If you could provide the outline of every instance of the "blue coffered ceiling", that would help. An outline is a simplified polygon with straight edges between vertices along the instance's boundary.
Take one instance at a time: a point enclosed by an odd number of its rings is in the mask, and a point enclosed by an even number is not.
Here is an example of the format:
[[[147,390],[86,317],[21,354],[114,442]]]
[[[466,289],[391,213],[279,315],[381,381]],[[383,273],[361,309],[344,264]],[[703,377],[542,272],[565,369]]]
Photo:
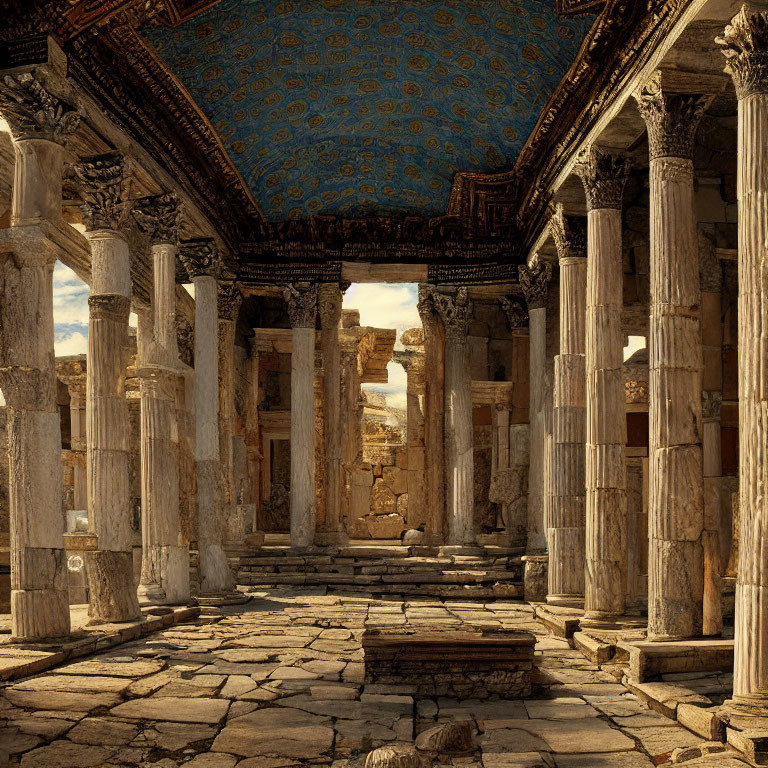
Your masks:
[[[351,216],[409,213],[429,216],[445,213],[453,175],[458,171],[496,172],[510,169],[548,99],[567,72],[594,18],[557,19],[553,0],[414,0],[405,3],[374,0],[315,0],[308,2],[265,0],[223,0],[208,11],[174,28],[147,29],[146,37],[205,114],[267,219],[278,220],[324,213]]]

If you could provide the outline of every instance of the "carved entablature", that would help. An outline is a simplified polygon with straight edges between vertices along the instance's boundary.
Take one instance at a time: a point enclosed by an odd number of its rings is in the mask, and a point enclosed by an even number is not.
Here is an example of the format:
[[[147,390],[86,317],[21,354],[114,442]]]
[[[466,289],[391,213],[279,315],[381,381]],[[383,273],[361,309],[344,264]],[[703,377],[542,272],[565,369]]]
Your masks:
[[[529,319],[529,315],[524,301],[517,297],[500,297],[499,303],[506,317],[511,330],[516,330],[528,327]]]
[[[242,294],[237,283],[228,281],[219,281],[217,284],[217,298],[218,316],[220,320],[236,321],[242,300]]]
[[[179,257],[186,270],[190,280],[194,280],[197,277],[218,277],[220,270],[220,263],[215,242],[209,238],[196,239],[180,243]]]
[[[760,10],[745,3],[739,12],[725,29],[723,35],[716,38],[716,42],[720,47],[726,59],[726,69],[733,79],[737,95],[741,100],[751,95],[768,93],[768,10]]]
[[[332,330],[337,328],[341,319],[343,294],[337,283],[325,283],[318,286],[318,313],[320,317],[322,329],[327,329]]]
[[[596,13],[602,9],[606,5],[606,0],[555,0],[556,14],[562,17],[577,16]]]
[[[585,217],[565,214],[562,204],[558,204],[552,212],[550,220],[550,230],[560,259],[575,257],[587,257],[587,223]]]
[[[290,320],[292,328],[315,328],[316,324],[318,289],[318,285],[287,284],[283,289],[283,295],[287,305]]]
[[[519,281],[529,310],[546,307],[548,284],[552,276],[552,266],[550,262],[540,258],[535,258],[530,265],[520,265],[518,269]]]
[[[575,169],[584,184],[588,210],[605,209],[621,209],[623,193],[629,176],[630,161],[627,157],[621,154],[609,152],[593,146],[584,152],[576,165]]]
[[[431,287],[431,297],[433,305],[443,322],[447,338],[466,341],[473,307],[469,298],[467,286],[459,286],[453,296],[439,291],[435,287]]]
[[[124,222],[126,207],[123,191],[123,186],[125,175],[125,159],[121,152],[111,152],[104,154],[82,158],[73,168],[79,192],[83,200],[82,208],[84,215],[86,229],[90,231],[102,229],[118,231]]]
[[[427,278],[429,283],[439,285],[439,284],[450,285],[504,284],[517,282],[517,265],[511,260],[500,263],[453,263],[433,264],[427,265]]]
[[[39,139],[51,141],[63,145],[71,134],[79,127],[80,115],[75,109],[51,93],[35,72],[5,73],[0,78],[0,114],[7,122],[14,140]]]
[[[691,159],[693,154],[695,135],[710,98],[704,95],[691,95],[667,92],[662,86],[661,72],[657,71],[648,83],[635,94],[639,111],[646,124],[649,144],[649,156],[651,160],[665,157]]]
[[[159,195],[142,198],[135,202],[132,213],[140,229],[148,235],[152,244],[168,243],[177,244],[180,213],[179,198],[173,193]]]

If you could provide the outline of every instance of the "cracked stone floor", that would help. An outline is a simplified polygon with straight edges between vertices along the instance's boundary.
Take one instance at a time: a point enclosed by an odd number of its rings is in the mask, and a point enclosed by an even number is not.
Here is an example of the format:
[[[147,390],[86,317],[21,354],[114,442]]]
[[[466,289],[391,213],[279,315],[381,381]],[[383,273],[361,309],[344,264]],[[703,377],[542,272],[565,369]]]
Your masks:
[[[702,739],[645,707],[611,677],[590,664],[563,641],[552,638],[533,619],[529,606],[513,602],[480,603],[421,599],[402,601],[301,590],[259,591],[248,604],[168,630],[30,678],[0,688],[0,764],[28,768],[87,768],[95,766],[152,766],[156,768],[285,768],[309,765],[357,768],[372,748],[391,742],[412,742],[416,734],[439,723],[468,718],[476,724],[478,748],[473,756],[440,758],[436,765],[493,768],[639,768],[666,764],[673,749],[701,744]],[[465,622],[526,629],[537,635],[538,692],[525,701],[414,700],[407,688],[364,684],[360,636],[365,626],[416,624],[455,626]],[[746,763],[730,752],[684,762],[687,767],[743,768]]]

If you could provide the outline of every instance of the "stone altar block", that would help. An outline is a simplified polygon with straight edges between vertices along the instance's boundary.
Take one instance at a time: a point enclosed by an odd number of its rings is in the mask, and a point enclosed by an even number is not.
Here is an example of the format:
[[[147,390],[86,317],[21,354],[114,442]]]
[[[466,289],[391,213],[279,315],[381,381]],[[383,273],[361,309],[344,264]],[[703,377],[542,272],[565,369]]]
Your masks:
[[[463,699],[486,699],[492,696],[509,699],[530,697],[535,638],[531,633],[518,630],[491,629],[464,625],[461,629],[452,630],[424,627],[404,627],[367,629],[362,636],[366,683],[416,685],[416,697],[444,696]]]

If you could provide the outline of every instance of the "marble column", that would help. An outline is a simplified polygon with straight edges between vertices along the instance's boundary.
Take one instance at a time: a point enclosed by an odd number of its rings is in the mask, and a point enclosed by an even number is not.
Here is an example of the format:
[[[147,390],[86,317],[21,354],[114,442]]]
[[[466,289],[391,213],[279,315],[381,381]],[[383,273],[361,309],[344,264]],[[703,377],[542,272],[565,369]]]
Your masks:
[[[581,622],[586,626],[610,625],[624,613],[626,594],[626,501],[625,468],[626,425],[623,374],[623,337],[621,323],[623,296],[622,221],[621,209],[623,192],[628,176],[628,162],[625,158],[590,147],[577,167],[585,188],[588,215],[585,370],[586,374],[586,532],[585,615]]]
[[[560,272],[560,353],[554,361],[553,404],[553,495],[547,532],[549,559],[547,602],[556,605],[581,605],[584,598],[585,548],[585,432],[586,428],[585,369],[585,324],[586,314],[587,240],[586,221],[583,217],[569,216],[558,206],[551,222],[551,230],[558,252]]]
[[[83,159],[74,168],[84,202],[86,234],[91,246],[91,289],[89,299],[89,315],[87,390],[87,472],[89,531],[96,536],[96,549],[85,552],[86,572],[89,588],[89,617],[99,621],[124,621],[136,619],[140,614],[133,576],[132,516],[129,477],[129,431],[128,406],[125,396],[125,369],[127,361],[128,325],[132,291],[128,242],[120,230],[126,213],[123,198],[123,157],[118,152]]]
[[[242,299],[242,295],[236,282],[223,280],[218,283],[217,291],[218,323],[218,358],[219,366],[218,387],[219,409],[219,450],[221,479],[220,492],[221,496],[219,517],[225,543],[234,547],[243,547],[244,541],[238,540],[242,534],[242,525],[237,525],[235,521],[238,510],[238,502],[235,475],[234,447],[233,442],[236,416],[235,409],[235,366],[234,353],[236,322]]]
[[[66,384],[70,400],[70,448],[72,456],[73,472],[73,488],[72,509],[86,511],[87,507],[86,444],[86,389],[87,367],[86,356],[82,355],[81,359],[71,359],[64,362],[60,358],[57,362],[58,378]]]
[[[199,563],[198,568],[199,588],[201,595],[220,595],[233,589],[233,579],[223,544],[222,512],[219,431],[219,386],[218,295],[217,278],[220,272],[219,258],[213,240],[202,239],[184,242],[179,255],[195,287],[195,331],[194,344],[195,398],[195,461],[197,488],[198,545]]]
[[[251,497],[254,503],[254,514],[251,524],[251,530],[247,539],[248,544],[255,547],[262,546],[264,539],[264,534],[260,529],[259,512],[261,504],[261,498],[262,448],[259,409],[261,402],[261,381],[260,370],[262,354],[272,349],[271,344],[253,337],[250,341],[250,352],[247,362],[248,395],[246,401],[245,441],[252,487]]]
[[[177,410],[177,391],[181,369],[177,339],[175,278],[179,209],[175,196],[169,194],[137,200],[132,212],[140,228],[149,236],[153,269],[153,288],[151,312],[139,314],[138,340],[141,414],[142,550],[142,568],[139,589],[139,597],[146,602],[177,604],[188,601],[190,594],[188,545],[182,536],[180,509],[180,434]]]
[[[63,546],[64,520],[61,507],[62,489],[60,420],[56,402],[52,284],[53,267],[61,250],[46,234],[70,228],[61,220],[61,183],[65,141],[78,126],[79,115],[68,105],[56,98],[33,72],[6,73],[0,81],[0,114],[9,123],[15,155],[11,227],[0,232],[0,383],[8,408],[12,634],[16,638],[35,639],[68,635],[70,630],[66,562]]]
[[[359,475],[357,469],[362,457],[362,420],[360,404],[360,374],[358,348],[359,340],[346,330],[341,341],[341,414],[342,470],[343,499],[342,504],[342,517],[346,519],[354,519],[353,511],[356,507],[356,499],[361,489],[358,484]],[[370,494],[369,482],[365,488],[365,494]]]
[[[315,543],[325,545],[347,544],[348,538],[341,519],[342,483],[341,386],[341,360],[339,330],[342,308],[343,294],[337,283],[319,285],[318,293],[318,312],[321,324],[321,347],[323,366],[323,422],[325,473],[325,517],[323,529],[315,532]]]
[[[738,310],[740,535],[735,618],[733,706],[765,714],[768,709],[768,510],[765,489],[765,471],[768,464],[768,411],[765,406],[768,398],[768,323],[765,312],[765,265],[768,258],[768,138],[768,3],[744,5],[717,41],[721,46],[736,89],[739,116],[738,127],[738,271],[739,287]]]
[[[702,538],[704,517],[701,428],[702,355],[700,311],[701,301],[698,244],[694,203],[694,170],[692,161],[694,137],[706,103],[702,97],[668,93],[662,86],[662,73],[658,72],[635,96],[648,130],[650,161],[650,263],[651,277],[649,343],[649,523],[648,640],[674,640],[702,634],[703,566]]]
[[[547,372],[547,302],[548,286],[552,276],[552,264],[536,256],[530,264],[519,266],[519,280],[526,300],[529,332],[529,431],[530,449],[528,493],[527,535],[525,569],[528,576],[525,589],[525,600],[544,601],[547,592],[545,571],[548,567],[546,550],[547,546],[545,521],[546,501],[546,476],[547,410],[551,405],[551,382]]]
[[[432,289],[432,301],[443,323],[445,331],[445,425],[448,531],[448,545],[475,545],[474,514],[473,412],[468,344],[468,327],[473,307],[466,287],[460,286],[452,296]]]
[[[445,543],[445,459],[444,422],[445,400],[445,332],[438,318],[431,297],[430,286],[421,283],[418,287],[418,309],[424,332],[424,366],[425,370],[424,395],[425,425],[424,431],[425,457],[429,457],[426,466],[426,504],[425,543],[435,545]]]
[[[290,539],[292,548],[305,548],[313,545],[315,534],[315,452],[314,399],[315,343],[318,289],[316,285],[289,285],[284,288],[284,296],[288,309],[292,330],[291,381],[291,420],[290,424],[291,458],[291,478]]]

